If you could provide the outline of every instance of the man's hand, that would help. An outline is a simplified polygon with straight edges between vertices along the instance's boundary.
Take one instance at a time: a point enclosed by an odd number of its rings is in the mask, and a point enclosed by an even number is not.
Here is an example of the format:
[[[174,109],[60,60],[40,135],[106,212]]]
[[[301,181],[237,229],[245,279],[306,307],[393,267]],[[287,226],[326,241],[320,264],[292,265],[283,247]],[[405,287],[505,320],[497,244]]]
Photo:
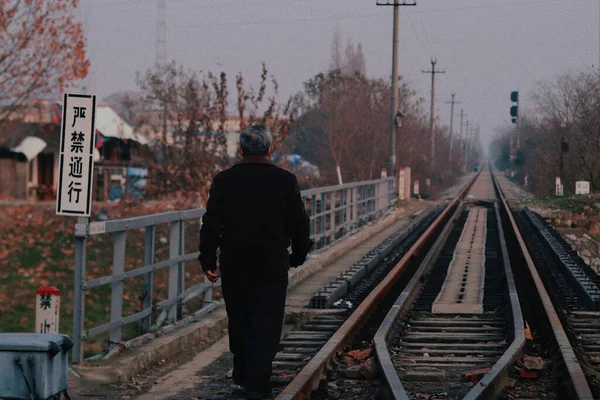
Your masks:
[[[215,282],[219,279],[219,273],[217,270],[211,271],[212,270],[207,270],[205,273],[206,276],[209,281],[214,283]]]

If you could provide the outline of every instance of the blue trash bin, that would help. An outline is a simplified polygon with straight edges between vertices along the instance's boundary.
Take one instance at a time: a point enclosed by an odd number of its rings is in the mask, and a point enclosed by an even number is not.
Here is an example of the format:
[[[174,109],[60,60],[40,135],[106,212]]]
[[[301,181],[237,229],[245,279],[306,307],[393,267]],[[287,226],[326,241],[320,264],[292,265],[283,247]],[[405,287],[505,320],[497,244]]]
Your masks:
[[[6,333],[0,333],[0,398],[15,400],[43,400],[57,398],[68,389],[68,352],[73,346],[73,342],[68,336],[60,334]]]

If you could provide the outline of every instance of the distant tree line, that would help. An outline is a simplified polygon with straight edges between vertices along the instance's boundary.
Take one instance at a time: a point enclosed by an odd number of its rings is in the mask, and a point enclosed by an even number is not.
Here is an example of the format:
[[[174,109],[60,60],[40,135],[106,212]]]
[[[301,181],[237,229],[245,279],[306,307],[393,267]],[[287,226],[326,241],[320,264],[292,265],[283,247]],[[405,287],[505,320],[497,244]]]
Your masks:
[[[555,194],[555,177],[560,176],[563,182],[565,194],[574,193],[576,181],[583,180],[589,181],[591,190],[598,191],[600,187],[600,77],[596,71],[574,71],[538,83],[532,97],[534,107],[529,114],[521,118],[519,129],[521,139],[519,149],[516,149],[516,129],[509,129],[499,133],[492,143],[490,150],[498,168],[503,170],[511,168],[516,171],[516,179],[522,182],[527,173],[533,193],[543,196]],[[511,161],[511,139],[513,156]]]
[[[391,79],[375,79],[367,76],[365,61],[361,45],[355,46],[349,42],[342,54],[339,31],[334,37],[329,71],[319,73],[304,84],[304,91],[298,94],[299,117],[294,126],[289,141],[297,153],[320,167],[323,177],[327,183],[338,183],[379,178],[382,168],[387,168],[389,151]],[[467,168],[471,168],[479,163],[479,158],[482,153],[478,138],[473,146],[473,155],[471,165],[465,166],[465,139],[459,137],[459,126],[454,128],[452,155],[450,149],[449,128],[436,121],[436,169],[432,172],[430,168],[431,140],[429,125],[428,103],[400,76],[399,85],[399,107],[405,115],[397,139],[397,166],[411,166],[413,176],[423,182],[426,177],[431,177],[433,185],[449,184]]]
[[[304,83],[304,90],[283,102],[277,101],[278,83],[263,64],[258,88],[252,88],[241,73],[236,76],[234,93],[230,95],[229,83],[225,72],[220,75],[193,73],[174,63],[156,67],[137,77],[139,91],[114,94],[105,100],[143,134],[152,138],[152,145],[147,155],[149,171],[149,194],[154,197],[169,196],[175,193],[184,193],[205,200],[212,176],[231,162],[226,156],[225,133],[233,128],[241,131],[254,122],[265,124],[273,131],[275,151],[281,154],[294,152],[319,167],[320,179],[300,174],[300,182],[303,187],[380,178],[382,168],[387,167],[389,147],[391,84],[388,79],[376,79],[366,76],[366,63],[361,44],[354,46],[350,41],[342,53],[340,34],[335,33],[329,70],[318,74]],[[436,170],[430,171],[430,142],[428,104],[400,77],[399,93],[401,110],[405,113],[397,142],[397,166],[411,166],[414,178],[424,183],[426,177],[432,178],[433,191],[451,183],[468,168],[477,165],[481,147],[478,141],[473,146],[472,164],[467,167],[464,160],[466,142],[458,136],[459,128],[455,129],[453,152],[451,156],[448,129],[436,120]],[[234,127],[230,122],[233,113],[240,124]],[[235,98],[235,103],[229,104],[229,98]],[[289,164],[281,166],[293,169]]]

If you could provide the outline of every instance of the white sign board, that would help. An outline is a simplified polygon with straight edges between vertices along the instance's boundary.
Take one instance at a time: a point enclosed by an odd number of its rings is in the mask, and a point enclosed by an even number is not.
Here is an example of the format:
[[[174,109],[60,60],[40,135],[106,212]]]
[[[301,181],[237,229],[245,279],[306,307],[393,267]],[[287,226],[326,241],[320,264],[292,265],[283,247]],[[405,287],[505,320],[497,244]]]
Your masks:
[[[93,154],[95,143],[95,125],[96,97],[92,95],[65,94],[64,98],[60,146],[59,186],[57,193],[56,214],[86,217],[90,216],[92,188],[93,166]]]
[[[590,183],[587,181],[577,181],[576,184],[576,190],[575,194],[578,195],[590,194]]]

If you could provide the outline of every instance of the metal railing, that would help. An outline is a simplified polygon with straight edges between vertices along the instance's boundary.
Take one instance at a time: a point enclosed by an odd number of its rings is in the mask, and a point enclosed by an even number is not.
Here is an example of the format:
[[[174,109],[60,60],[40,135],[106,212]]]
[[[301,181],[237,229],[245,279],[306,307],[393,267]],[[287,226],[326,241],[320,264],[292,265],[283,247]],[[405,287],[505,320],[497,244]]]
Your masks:
[[[104,222],[90,222],[86,219],[79,219],[75,227],[75,254],[73,332],[74,343],[72,358],[75,363],[83,362],[83,350],[82,341],[108,332],[109,352],[122,344],[122,326],[138,322],[142,332],[154,332],[165,322],[173,323],[183,318],[183,307],[190,300],[204,295],[200,308],[191,315],[199,318],[214,310],[220,303],[213,300],[213,284],[206,281],[186,288],[184,262],[198,258],[198,252],[184,253],[184,221],[199,221],[206,210],[201,208],[182,211],[176,211]],[[310,189],[301,192],[311,221],[311,237],[320,249],[384,215],[394,204],[394,178],[383,179]],[[89,236],[113,234],[112,275],[87,279],[86,273],[87,261],[86,249]],[[94,327],[84,327],[86,296],[88,290],[110,284],[110,321]],[[125,270],[127,231],[145,229],[143,267]],[[142,304],[141,311],[123,317],[124,281],[141,276],[144,280],[143,293],[138,294]],[[157,225],[169,224],[168,259],[155,263],[155,236]],[[154,302],[153,291],[154,273],[163,269],[168,270],[168,293],[166,301]],[[156,321],[152,325],[152,314],[160,311]]]
[[[383,179],[316,188],[302,191],[305,207],[311,219],[311,237],[318,248],[324,247],[373,220],[378,218],[392,206],[395,199],[393,190],[395,181],[391,178]]]

